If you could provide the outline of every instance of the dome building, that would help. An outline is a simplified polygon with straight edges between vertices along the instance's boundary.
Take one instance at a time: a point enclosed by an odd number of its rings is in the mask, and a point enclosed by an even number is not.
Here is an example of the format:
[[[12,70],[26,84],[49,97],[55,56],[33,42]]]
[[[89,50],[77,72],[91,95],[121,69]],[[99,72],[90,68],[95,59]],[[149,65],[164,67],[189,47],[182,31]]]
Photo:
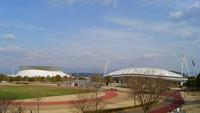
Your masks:
[[[123,69],[112,72],[105,75],[103,76],[111,76],[115,78],[121,78],[126,77],[133,76],[148,77],[161,78],[165,79],[179,82],[183,82],[187,81],[187,78],[185,78],[181,75],[173,72],[161,69],[155,68],[126,68],[128,69]]]
[[[52,77],[58,75],[60,75],[62,77],[66,76],[69,77],[72,75],[69,75],[61,71],[59,67],[51,66],[20,66],[20,71],[15,75],[19,76],[23,76],[22,77],[26,76],[31,77],[38,76],[45,77],[49,76]]]

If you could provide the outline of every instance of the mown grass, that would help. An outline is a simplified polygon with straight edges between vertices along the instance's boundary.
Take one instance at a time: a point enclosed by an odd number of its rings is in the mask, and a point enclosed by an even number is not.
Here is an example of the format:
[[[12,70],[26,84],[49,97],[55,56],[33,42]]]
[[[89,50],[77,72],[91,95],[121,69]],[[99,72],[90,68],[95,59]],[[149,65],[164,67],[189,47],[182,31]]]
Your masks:
[[[34,98],[41,97],[56,96],[65,95],[81,93],[85,92],[84,90],[71,88],[61,87],[42,86],[36,85],[32,86],[34,85],[26,85],[22,86],[0,86],[0,99],[5,99],[3,98],[12,99],[23,99]]]

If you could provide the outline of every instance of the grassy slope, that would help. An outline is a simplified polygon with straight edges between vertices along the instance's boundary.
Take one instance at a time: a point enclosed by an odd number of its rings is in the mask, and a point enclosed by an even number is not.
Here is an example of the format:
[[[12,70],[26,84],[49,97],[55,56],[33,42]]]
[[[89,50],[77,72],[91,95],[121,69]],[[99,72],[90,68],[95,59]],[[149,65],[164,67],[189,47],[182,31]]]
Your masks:
[[[26,85],[28,86],[0,86],[0,99],[5,98],[23,99],[31,98],[35,98],[39,96],[40,97],[53,96],[64,95],[75,94],[80,93],[85,91],[78,89],[56,87],[42,86],[32,86]]]

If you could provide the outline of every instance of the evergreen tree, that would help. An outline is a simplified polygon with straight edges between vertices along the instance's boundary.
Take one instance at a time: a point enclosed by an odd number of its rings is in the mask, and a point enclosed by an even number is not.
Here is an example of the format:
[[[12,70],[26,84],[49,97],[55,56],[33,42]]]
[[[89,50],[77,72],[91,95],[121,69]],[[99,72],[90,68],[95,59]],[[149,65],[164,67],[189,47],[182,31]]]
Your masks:
[[[62,81],[62,79],[60,75],[56,75],[55,77],[55,81],[58,82]]]
[[[195,89],[196,87],[196,77],[190,77],[189,79],[188,77],[187,83],[186,81],[185,86],[191,89]]]
[[[199,73],[196,79],[196,90],[200,90],[200,75]]]

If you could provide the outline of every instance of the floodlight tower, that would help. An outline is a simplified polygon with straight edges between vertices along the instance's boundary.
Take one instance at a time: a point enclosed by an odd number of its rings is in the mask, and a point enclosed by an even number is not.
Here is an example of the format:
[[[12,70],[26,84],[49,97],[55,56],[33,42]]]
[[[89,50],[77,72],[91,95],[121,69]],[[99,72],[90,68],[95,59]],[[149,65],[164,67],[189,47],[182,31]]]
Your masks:
[[[11,70],[11,74],[14,75],[14,66],[12,64]]]
[[[199,74],[199,69],[198,71],[197,65],[195,66],[197,74]]]
[[[109,60],[107,58],[106,60],[104,73],[105,76],[107,73],[107,72],[109,64]]]
[[[12,76],[14,74],[14,70],[12,65],[11,72]]]
[[[194,75],[195,73],[195,75],[199,74],[198,68],[197,67],[197,63],[195,61],[194,56],[192,60]]]
[[[187,73],[190,78],[190,72],[188,66],[186,57],[183,55],[181,58],[181,74],[183,77],[184,69],[184,64],[186,67]]]

